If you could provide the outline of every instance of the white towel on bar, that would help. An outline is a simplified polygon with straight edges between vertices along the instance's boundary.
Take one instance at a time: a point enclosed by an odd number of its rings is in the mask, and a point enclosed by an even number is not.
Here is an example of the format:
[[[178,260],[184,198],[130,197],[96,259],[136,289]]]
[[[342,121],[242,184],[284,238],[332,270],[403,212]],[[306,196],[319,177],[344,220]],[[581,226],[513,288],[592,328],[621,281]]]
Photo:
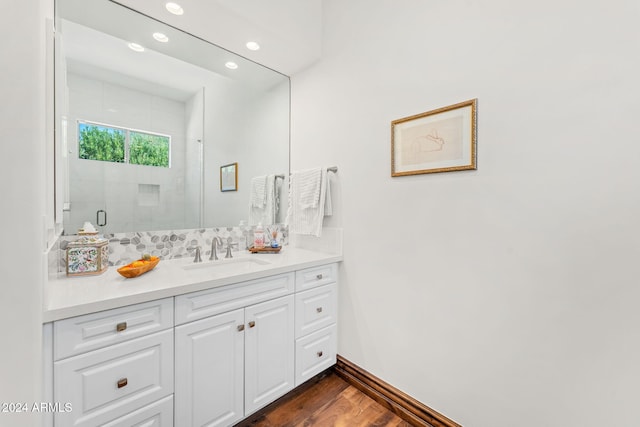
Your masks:
[[[299,234],[312,235],[320,237],[322,232],[323,218],[325,214],[325,208],[327,184],[327,172],[326,168],[317,168],[298,172],[292,172],[290,179],[289,207],[287,215],[287,223],[289,227],[289,232],[293,234]]]
[[[261,208],[265,207],[266,201],[266,194],[267,176],[258,176],[251,179],[251,189],[250,198],[251,206]]]
[[[320,168],[311,169],[302,171],[296,173],[296,177],[298,194],[298,203],[302,209],[317,208],[320,202],[323,180],[326,176],[326,169]]]
[[[333,214],[333,209],[331,193],[331,184],[332,178],[335,174],[327,172],[326,177],[326,190],[325,201],[324,216],[332,216]]]
[[[253,199],[253,193],[249,207],[249,225],[256,225],[260,223],[264,226],[274,224],[276,221],[277,207],[277,200],[279,199],[277,192],[279,187],[276,184],[276,180],[275,175],[269,175],[264,177],[265,186],[264,187],[264,204],[261,206],[256,206]]]

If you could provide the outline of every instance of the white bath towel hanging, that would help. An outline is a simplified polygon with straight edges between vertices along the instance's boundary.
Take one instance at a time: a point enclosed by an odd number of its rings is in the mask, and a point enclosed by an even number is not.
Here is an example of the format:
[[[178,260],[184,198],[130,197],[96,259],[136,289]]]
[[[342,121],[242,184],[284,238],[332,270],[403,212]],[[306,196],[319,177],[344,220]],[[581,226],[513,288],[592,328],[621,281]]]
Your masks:
[[[325,214],[325,208],[327,184],[327,169],[323,167],[306,170],[298,172],[292,172],[290,179],[290,183],[289,206],[286,223],[288,224],[290,233],[295,234],[302,234],[320,236],[322,232],[323,218]]]

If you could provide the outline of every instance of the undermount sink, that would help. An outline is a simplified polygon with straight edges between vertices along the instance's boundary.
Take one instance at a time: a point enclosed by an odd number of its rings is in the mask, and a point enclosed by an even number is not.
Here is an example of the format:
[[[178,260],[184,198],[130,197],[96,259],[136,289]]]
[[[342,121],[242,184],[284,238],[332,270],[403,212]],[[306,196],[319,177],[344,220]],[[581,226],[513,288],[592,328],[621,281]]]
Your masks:
[[[193,263],[183,266],[183,269],[188,270],[210,270],[217,273],[239,273],[253,271],[258,266],[268,265],[272,263],[262,258],[245,257],[240,258],[229,258],[212,261],[206,261],[198,263]]]

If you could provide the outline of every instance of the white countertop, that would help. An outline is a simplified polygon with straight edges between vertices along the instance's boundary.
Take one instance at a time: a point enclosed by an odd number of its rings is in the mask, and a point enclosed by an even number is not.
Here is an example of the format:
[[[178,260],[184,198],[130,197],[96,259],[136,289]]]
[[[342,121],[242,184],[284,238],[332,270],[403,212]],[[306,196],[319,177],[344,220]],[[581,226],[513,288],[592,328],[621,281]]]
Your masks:
[[[153,270],[138,277],[129,279],[122,277],[117,271],[117,267],[111,267],[101,275],[74,277],[67,277],[64,273],[54,280],[48,282],[45,289],[43,319],[44,323],[80,315],[158,299],[269,276],[330,263],[342,261],[342,254],[327,253],[286,246],[278,254],[266,254],[234,253],[234,258],[209,262],[205,256],[202,263],[194,264],[191,258],[161,260]],[[257,262],[241,262],[245,259],[253,259]]]

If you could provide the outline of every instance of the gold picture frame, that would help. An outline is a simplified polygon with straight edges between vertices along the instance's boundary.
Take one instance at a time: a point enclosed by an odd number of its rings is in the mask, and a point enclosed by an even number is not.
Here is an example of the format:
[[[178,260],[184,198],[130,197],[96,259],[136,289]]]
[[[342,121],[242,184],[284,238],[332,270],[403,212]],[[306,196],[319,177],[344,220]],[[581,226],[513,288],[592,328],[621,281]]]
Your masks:
[[[236,162],[230,164],[224,165],[220,167],[220,191],[224,192],[231,191],[237,191],[238,173],[238,163]]]
[[[391,126],[391,177],[421,174],[478,169],[476,165],[477,125],[477,98],[463,102],[392,121]]]

